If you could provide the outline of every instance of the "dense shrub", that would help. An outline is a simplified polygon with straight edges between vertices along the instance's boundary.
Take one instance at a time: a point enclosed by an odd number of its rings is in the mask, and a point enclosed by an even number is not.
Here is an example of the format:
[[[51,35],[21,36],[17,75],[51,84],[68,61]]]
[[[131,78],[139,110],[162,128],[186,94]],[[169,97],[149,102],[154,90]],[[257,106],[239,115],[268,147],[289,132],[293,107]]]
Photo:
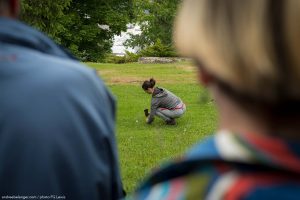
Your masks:
[[[158,39],[153,45],[151,45],[144,49],[139,52],[140,57],[176,57],[177,55],[176,51],[175,51],[174,47],[162,44],[161,40]]]
[[[126,51],[125,59],[127,63],[130,62],[137,62],[138,60],[141,56],[140,54],[132,53],[128,51]]]
[[[140,56],[139,54],[132,53],[128,51],[125,52],[127,53],[123,56],[117,56],[113,54],[108,54],[106,55],[104,60],[102,61],[105,63],[112,63],[119,64],[128,63],[137,62]]]
[[[107,54],[102,62],[109,63],[113,63],[117,64],[128,63],[137,62],[140,57],[176,57],[177,55],[176,51],[175,51],[174,47],[162,44],[161,40],[158,39],[153,45],[151,45],[137,53],[132,53],[128,51],[125,52],[127,53],[123,56],[117,56],[113,54]]]

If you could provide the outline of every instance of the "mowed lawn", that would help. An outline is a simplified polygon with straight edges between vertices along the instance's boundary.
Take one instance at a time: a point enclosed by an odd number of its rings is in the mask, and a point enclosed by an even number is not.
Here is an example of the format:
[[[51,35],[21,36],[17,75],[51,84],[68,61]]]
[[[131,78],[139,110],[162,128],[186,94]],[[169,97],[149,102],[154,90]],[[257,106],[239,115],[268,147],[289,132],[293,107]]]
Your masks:
[[[181,155],[190,147],[199,141],[213,133],[216,127],[217,119],[213,100],[209,96],[206,90],[199,86],[196,77],[196,70],[189,62],[183,62],[172,64],[106,64],[86,63],[97,71],[116,97],[118,102],[117,121],[117,138],[121,170],[124,187],[128,192],[132,192],[134,189],[153,168],[157,167],[161,163]],[[141,83],[151,77],[157,80],[157,86],[164,87],[171,91],[181,98],[185,103],[187,107],[187,111],[183,117],[177,120],[177,125],[173,126],[166,126],[162,120],[158,118],[150,125],[146,124],[143,110],[150,107],[151,96],[145,93],[141,88]]]

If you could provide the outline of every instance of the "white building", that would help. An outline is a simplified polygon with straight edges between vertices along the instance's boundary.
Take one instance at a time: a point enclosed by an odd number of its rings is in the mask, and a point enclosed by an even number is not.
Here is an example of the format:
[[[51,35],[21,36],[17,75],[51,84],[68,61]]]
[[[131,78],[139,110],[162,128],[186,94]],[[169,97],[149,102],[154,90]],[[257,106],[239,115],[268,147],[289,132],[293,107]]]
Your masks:
[[[128,24],[127,26],[127,30],[126,32],[122,32],[121,35],[117,36],[118,35],[114,36],[114,42],[112,48],[113,55],[114,54],[119,56],[123,56],[126,54],[125,51],[130,51],[128,52],[136,53],[138,50],[138,48],[128,48],[123,45],[126,40],[131,38],[130,37],[129,33],[130,34],[136,35],[141,34],[141,30],[139,26],[137,25]]]

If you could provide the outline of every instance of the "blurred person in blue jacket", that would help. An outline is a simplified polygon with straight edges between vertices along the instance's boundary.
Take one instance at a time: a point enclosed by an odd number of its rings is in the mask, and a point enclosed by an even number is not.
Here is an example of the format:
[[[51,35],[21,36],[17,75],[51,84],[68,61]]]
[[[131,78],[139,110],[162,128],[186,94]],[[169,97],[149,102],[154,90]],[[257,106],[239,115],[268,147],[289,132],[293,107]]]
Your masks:
[[[67,199],[120,199],[122,195],[122,187],[118,165],[118,158],[114,133],[115,113],[115,100],[94,71],[82,65],[69,54],[43,34],[17,20],[20,4],[19,0],[0,0],[0,135],[0,196],[2,197],[43,196],[55,195]]]

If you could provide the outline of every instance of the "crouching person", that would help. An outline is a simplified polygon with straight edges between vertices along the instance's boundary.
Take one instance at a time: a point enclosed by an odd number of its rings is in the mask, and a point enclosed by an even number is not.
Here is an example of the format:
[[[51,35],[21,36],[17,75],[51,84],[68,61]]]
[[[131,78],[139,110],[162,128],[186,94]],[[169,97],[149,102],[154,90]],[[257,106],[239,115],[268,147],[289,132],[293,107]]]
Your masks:
[[[182,157],[169,164],[164,164],[161,169],[155,170],[133,195],[133,199],[161,200],[165,199],[185,199],[192,200],[196,199],[217,200],[293,200],[300,199],[300,92],[299,88],[300,82],[300,30],[299,26],[300,16],[300,1],[290,0],[279,1],[269,0],[239,0],[231,1],[221,0],[217,1],[209,0],[184,0],[176,21],[174,33],[175,44],[184,56],[193,57],[198,65],[198,77],[202,84],[206,86],[214,99],[218,116],[218,126],[216,134],[197,144]]]
[[[176,123],[175,118],[179,118],[180,117],[185,113],[186,109],[186,107],[182,100],[171,92],[163,88],[155,87],[154,88],[156,81],[152,78],[148,81],[148,80],[144,81],[142,87],[145,92],[152,95],[151,104],[150,114],[147,113],[147,110],[145,113],[147,118],[146,121],[150,125],[153,121],[155,116],[157,116],[161,118],[165,121],[167,125],[175,125]]]

